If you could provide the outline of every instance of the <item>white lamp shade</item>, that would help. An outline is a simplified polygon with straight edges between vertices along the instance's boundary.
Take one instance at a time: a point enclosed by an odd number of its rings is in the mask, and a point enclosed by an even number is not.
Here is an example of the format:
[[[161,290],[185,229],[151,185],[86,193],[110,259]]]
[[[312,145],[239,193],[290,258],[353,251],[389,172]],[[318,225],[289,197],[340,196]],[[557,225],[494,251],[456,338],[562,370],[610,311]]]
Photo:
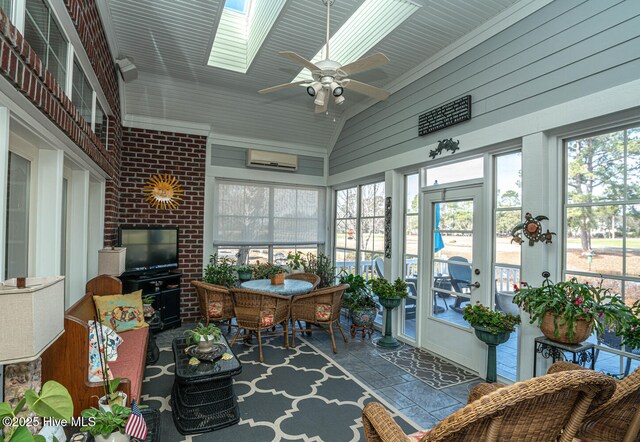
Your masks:
[[[26,278],[26,287],[22,289],[16,288],[16,279],[10,279],[0,286],[0,311],[3,312],[0,322],[0,365],[30,361],[40,356],[64,331],[64,277],[60,276],[53,277]]]
[[[122,247],[116,247],[114,248],[110,248],[99,250],[99,275],[103,275],[120,276],[125,270],[126,248]]]

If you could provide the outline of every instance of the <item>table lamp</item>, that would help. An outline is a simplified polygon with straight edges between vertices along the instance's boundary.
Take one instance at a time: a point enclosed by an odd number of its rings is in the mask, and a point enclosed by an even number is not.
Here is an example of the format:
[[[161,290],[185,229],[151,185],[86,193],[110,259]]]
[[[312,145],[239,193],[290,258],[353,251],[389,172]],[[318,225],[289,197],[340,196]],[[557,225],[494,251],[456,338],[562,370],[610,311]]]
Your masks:
[[[124,247],[112,247],[99,250],[99,276],[104,274],[119,277],[125,270],[126,248]]]

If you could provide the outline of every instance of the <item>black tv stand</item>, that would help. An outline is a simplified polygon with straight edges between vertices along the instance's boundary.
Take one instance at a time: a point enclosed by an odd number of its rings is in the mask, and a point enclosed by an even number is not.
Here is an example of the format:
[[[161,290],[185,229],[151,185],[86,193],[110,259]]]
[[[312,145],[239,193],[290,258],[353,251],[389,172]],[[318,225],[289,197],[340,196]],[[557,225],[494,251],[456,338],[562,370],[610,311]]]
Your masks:
[[[152,305],[159,316],[161,330],[178,327],[181,325],[180,295],[181,280],[182,274],[178,272],[157,272],[159,273],[147,274],[120,275],[120,278],[123,284],[123,293],[130,293],[138,290],[142,290],[142,296],[152,296],[154,300]]]

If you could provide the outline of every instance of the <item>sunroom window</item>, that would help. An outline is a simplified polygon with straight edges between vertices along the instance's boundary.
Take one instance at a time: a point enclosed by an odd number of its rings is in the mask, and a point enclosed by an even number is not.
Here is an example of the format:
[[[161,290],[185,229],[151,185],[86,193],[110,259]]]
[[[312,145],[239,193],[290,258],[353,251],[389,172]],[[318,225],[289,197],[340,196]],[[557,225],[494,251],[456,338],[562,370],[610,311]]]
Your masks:
[[[92,125],[92,110],[93,90],[77,59],[75,59],[74,62],[73,73],[72,96],[72,101],[74,105],[88,124]]]

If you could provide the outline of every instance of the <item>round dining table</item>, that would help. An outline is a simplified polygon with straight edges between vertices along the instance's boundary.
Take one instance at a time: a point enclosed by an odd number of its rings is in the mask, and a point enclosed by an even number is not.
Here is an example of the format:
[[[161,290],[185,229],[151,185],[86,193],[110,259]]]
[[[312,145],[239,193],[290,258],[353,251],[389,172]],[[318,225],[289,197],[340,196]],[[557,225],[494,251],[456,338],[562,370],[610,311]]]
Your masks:
[[[241,283],[241,288],[256,290],[287,296],[293,296],[307,293],[311,291],[314,285],[306,281],[291,279],[285,279],[284,284],[272,285],[270,279],[259,279],[257,280],[252,280]]]

